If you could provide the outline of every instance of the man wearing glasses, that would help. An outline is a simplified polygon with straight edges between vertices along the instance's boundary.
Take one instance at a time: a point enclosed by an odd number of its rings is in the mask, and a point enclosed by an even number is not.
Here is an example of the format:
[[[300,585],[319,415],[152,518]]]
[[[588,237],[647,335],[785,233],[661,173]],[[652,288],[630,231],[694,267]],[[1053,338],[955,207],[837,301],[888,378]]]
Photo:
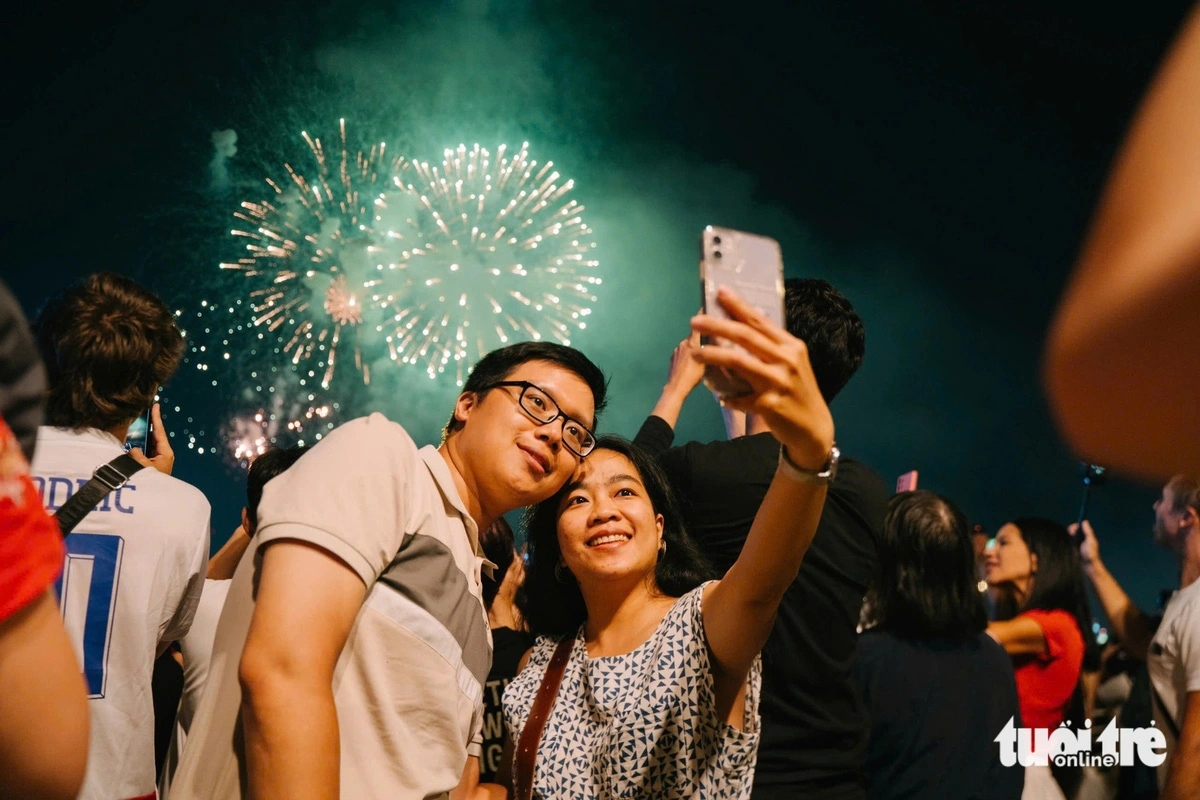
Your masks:
[[[441,447],[418,448],[401,426],[377,414],[342,425],[263,490],[258,532],[233,581],[216,638],[212,669],[171,789],[171,798],[351,798],[399,800],[440,796],[458,785],[468,750],[479,742],[482,691],[490,665],[491,645],[478,576],[485,563],[477,535],[506,512],[552,497],[595,445],[592,429],[605,401],[605,376],[577,350],[547,343],[522,343],[491,352],[476,365],[445,427]]]

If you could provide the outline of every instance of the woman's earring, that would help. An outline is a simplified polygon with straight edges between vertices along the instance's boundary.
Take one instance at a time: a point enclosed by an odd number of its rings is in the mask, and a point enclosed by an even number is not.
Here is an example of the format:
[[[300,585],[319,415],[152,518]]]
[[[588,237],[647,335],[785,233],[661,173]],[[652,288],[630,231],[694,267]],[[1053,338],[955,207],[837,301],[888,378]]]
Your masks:
[[[570,584],[570,579],[574,577],[568,570],[564,570],[564,566],[561,561],[554,566],[554,573],[557,581],[562,584]]]
[[[665,538],[660,541],[660,546],[658,550],[658,555],[660,559],[665,556],[667,549],[667,543]]]

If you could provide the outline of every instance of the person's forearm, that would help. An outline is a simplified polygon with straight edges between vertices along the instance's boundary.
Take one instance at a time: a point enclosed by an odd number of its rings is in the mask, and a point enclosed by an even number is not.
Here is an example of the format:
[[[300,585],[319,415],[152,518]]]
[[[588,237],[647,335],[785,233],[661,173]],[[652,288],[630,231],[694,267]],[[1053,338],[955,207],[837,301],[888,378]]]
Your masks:
[[[241,559],[247,549],[251,539],[240,525],[218,552],[209,560],[207,570],[207,578],[214,580],[226,580],[232,578]]]
[[[651,412],[652,415],[660,417],[673,429],[677,423],[685,400],[689,392],[681,390],[669,383],[663,390],[656,404]]]
[[[814,537],[822,512],[827,491],[827,486],[798,482],[777,472],[759,509],[738,559],[729,572],[738,571],[756,591],[762,602],[777,602],[795,578],[804,556]]]
[[[743,412],[732,409],[726,406],[722,405],[721,410],[727,434],[729,441],[738,438],[747,433],[746,427],[747,415]]]
[[[242,710],[249,794],[255,800],[322,800],[339,797],[340,765],[340,745],[337,715],[331,685],[315,686],[264,677],[258,680],[243,680],[244,692]]]
[[[87,691],[75,652],[65,631],[53,591],[49,591],[0,623],[0,796],[38,800],[65,800],[76,797],[83,782],[88,750],[88,710]]]
[[[1170,762],[1166,784],[1161,795],[1161,800],[1193,800],[1200,795],[1200,752],[1184,740],[1179,742]]]
[[[1049,333],[1043,373],[1051,409],[1070,448],[1086,459],[1144,477],[1165,477],[1197,468],[1195,443],[1200,433],[1200,418],[1195,413],[1195,381],[1191,372],[1162,368],[1165,363],[1194,363],[1197,339],[1194,310],[1200,302],[1200,151],[1194,144],[1200,132],[1200,105],[1194,101],[1200,89],[1200,12],[1193,12],[1149,89],[1117,159],[1074,274],[1069,283]]]
[[[1151,637],[1149,619],[1130,599],[1115,579],[1102,563],[1095,563],[1086,569],[1085,573],[1088,577],[1114,630],[1128,653],[1139,660],[1145,660]]]

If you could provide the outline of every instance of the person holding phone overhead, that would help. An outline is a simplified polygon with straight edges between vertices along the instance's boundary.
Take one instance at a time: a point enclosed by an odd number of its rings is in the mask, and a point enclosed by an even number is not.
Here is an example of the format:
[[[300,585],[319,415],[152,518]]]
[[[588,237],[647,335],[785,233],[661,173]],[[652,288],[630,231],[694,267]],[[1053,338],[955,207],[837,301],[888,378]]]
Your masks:
[[[876,569],[878,542],[888,502],[888,489],[877,473],[860,461],[842,456],[836,479],[830,484],[817,532],[797,576],[785,594],[763,652],[762,735],[754,778],[753,800],[866,800],[862,780],[868,722],[853,677],[858,624],[865,594]],[[654,454],[680,502],[687,529],[719,575],[738,559],[775,472],[781,444],[761,419],[723,407],[730,439],[673,445],[674,431],[684,400],[700,382],[703,366],[692,357],[696,343],[685,339],[675,351],[661,397],[633,441]],[[854,375],[865,357],[865,327],[849,300],[825,280],[806,278],[785,281],[784,304],[787,332],[805,342],[817,385],[826,403],[831,405]]]
[[[129,453],[147,467],[110,493],[82,519],[66,539],[67,557],[59,588],[64,621],[82,658],[92,722],[87,774],[80,799],[109,800],[153,797],[156,783],[151,679],[154,659],[189,630],[203,584],[209,545],[210,505],[199,490],[169,475],[175,458],[153,397],[177,369],[185,344],[171,311],[154,294],[127,278],[102,272],[91,276],[51,300],[39,315],[34,328],[50,376],[45,425],[40,430],[31,472],[47,511],[55,511],[102,466],[121,454],[129,425],[151,405],[157,454],[151,458],[136,449]]]
[[[741,410],[760,414],[783,444],[777,470],[740,557],[720,580],[705,582],[705,564],[686,533],[667,484],[650,456],[617,437],[602,437],[562,491],[537,506],[529,519],[528,624],[539,637],[526,668],[509,686],[504,697],[506,723],[515,746],[516,797],[589,798],[620,796],[711,798],[749,797],[759,734],[760,650],[770,631],[775,612],[812,539],[837,461],[833,420],[817,386],[804,345],[726,289],[718,297],[729,320],[701,314],[691,321],[696,334],[719,337],[739,347],[705,347],[696,357],[745,381],[751,392],[728,402]],[[534,699],[540,693],[555,698],[549,707]]]

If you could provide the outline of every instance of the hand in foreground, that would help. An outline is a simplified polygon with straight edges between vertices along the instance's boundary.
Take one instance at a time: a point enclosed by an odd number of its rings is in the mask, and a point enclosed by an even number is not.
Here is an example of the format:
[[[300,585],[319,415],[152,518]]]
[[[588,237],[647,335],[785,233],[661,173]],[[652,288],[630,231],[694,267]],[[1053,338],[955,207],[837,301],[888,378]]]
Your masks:
[[[155,456],[149,459],[140,448],[132,448],[128,454],[145,467],[152,467],[164,474],[170,475],[176,458],[169,442],[169,437],[162,423],[159,403],[154,403],[151,413]]]
[[[1102,564],[1099,554],[1099,545],[1089,521],[1085,520],[1082,523],[1082,540],[1080,544],[1080,553],[1081,565],[1084,570],[1088,571]],[[1077,536],[1081,526],[1077,523],[1073,523],[1068,526],[1068,532],[1073,536]]]
[[[720,337],[740,347],[702,347],[694,355],[701,363],[731,369],[751,386],[750,394],[724,400],[725,405],[739,411],[761,415],[775,436],[788,450],[788,456],[801,467],[817,470],[825,464],[834,440],[834,426],[832,416],[820,392],[810,364],[806,344],[772,322],[726,287],[721,287],[717,299],[732,319],[726,320],[703,314],[692,318],[692,329],[696,334]]]

